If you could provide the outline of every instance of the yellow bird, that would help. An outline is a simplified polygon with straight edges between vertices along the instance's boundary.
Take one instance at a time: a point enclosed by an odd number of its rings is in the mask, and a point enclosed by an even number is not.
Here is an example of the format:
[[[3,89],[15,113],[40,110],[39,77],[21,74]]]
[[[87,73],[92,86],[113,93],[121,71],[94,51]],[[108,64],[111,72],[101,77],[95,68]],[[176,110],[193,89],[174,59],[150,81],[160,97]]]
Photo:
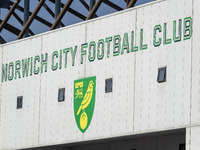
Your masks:
[[[93,86],[94,82],[92,81],[90,81],[88,87],[88,88],[82,101],[80,106],[76,115],[78,115],[82,109],[84,109],[89,105],[92,98],[93,92]]]

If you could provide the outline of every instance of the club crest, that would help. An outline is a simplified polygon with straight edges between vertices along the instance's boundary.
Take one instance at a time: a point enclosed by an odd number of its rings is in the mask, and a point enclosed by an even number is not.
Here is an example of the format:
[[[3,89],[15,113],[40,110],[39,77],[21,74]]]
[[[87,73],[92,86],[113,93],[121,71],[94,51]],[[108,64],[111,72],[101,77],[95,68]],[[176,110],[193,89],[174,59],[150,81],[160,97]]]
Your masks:
[[[89,126],[91,122],[94,110],[95,103],[96,85],[96,76],[92,77],[86,78],[83,79],[77,80],[74,81],[74,114],[77,125],[80,131],[83,133],[86,131]]]

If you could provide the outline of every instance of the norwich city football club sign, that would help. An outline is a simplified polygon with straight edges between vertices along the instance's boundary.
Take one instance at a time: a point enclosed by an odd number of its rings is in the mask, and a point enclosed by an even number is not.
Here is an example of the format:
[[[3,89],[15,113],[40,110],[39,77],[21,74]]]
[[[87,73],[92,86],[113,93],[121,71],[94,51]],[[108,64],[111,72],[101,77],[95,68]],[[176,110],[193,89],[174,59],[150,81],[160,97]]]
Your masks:
[[[148,50],[150,43],[155,47],[158,47],[162,45],[168,45],[174,42],[175,43],[191,39],[193,30],[193,25],[192,27],[193,22],[191,17],[187,17],[183,19],[175,20],[169,24],[166,22],[162,24],[158,24],[154,26],[151,31],[153,35],[152,42],[144,41],[145,30],[141,29],[138,31],[134,31],[122,33],[121,34],[111,35],[107,37],[103,37],[97,41],[89,41],[85,43],[77,43],[77,45],[73,46],[66,45],[66,47],[61,47],[60,50],[53,51],[51,54],[47,53],[34,56],[17,60],[13,60],[12,62],[7,62],[2,64],[1,75],[1,82],[10,81],[23,78],[48,72],[48,70],[54,71],[62,69],[67,69],[69,66],[69,62],[72,67],[77,65],[76,59],[80,60],[80,64],[84,64],[84,58],[87,54],[88,61],[91,62],[98,60],[107,59],[118,56],[122,55],[125,53],[129,54],[132,53],[145,50]],[[136,43],[136,38],[139,38],[139,43]],[[169,26],[171,26],[171,31],[169,27]],[[149,31],[146,33],[150,33]],[[171,32],[171,34],[168,33]],[[48,59],[51,58],[51,60]],[[68,61],[71,60],[71,62]]]
[[[95,76],[93,77],[87,78],[74,81],[74,114],[77,125],[81,132],[84,133],[87,129],[89,126],[92,119],[93,114],[94,110],[95,102],[96,82],[96,78]]]

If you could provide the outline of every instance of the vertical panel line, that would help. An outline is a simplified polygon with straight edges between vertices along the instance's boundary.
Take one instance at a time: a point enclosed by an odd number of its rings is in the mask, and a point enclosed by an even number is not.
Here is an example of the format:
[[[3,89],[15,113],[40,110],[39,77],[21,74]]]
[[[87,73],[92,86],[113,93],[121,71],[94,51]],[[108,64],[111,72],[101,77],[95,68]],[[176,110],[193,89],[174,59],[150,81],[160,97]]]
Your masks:
[[[38,147],[40,144],[40,122],[41,116],[39,115],[41,115],[40,111],[41,107],[41,72],[40,74],[40,81],[39,94],[39,113],[38,120],[39,118],[38,123]],[[42,55],[43,43],[42,45],[43,41],[43,36],[41,36],[41,53]]]
[[[84,64],[84,77],[86,77],[86,67],[87,53],[89,51],[86,51],[86,55],[84,55],[85,58],[85,62],[83,62]],[[85,24],[85,43],[87,43],[87,25],[89,24]]]
[[[135,59],[134,57],[134,85],[133,83],[134,87],[134,91],[133,92],[134,95],[133,98],[134,96],[133,101],[133,131],[134,133],[135,118],[134,120],[135,116],[135,107],[136,93],[135,95],[136,89],[136,52],[134,55]],[[136,33],[137,29],[137,8],[135,11],[135,32],[134,30],[135,35],[135,39],[134,40],[136,44],[137,39],[136,41],[137,35],[137,31]]]
[[[87,53],[88,51],[86,49],[86,55],[84,55],[85,59],[85,62],[83,62],[84,64],[84,79],[86,76],[86,65],[87,67],[86,63],[87,57]],[[87,27],[88,23],[86,23],[85,26],[85,44],[87,41]],[[83,134],[83,141],[84,139],[84,132]]]
[[[1,85],[0,89],[1,87],[0,91],[1,89],[0,98],[0,123],[2,126],[1,119],[2,114],[1,116],[2,112],[2,81],[0,81],[1,83]],[[2,53],[1,51],[2,55],[1,58],[2,62],[1,63],[1,67],[3,65],[3,52],[4,46],[2,46]],[[2,128],[3,127],[0,128],[1,130]],[[2,69],[3,68],[1,68],[1,69]],[[1,76],[1,78],[2,78],[2,77]]]
[[[192,115],[192,99],[193,97],[192,92],[192,88],[193,82],[192,84],[193,78],[193,72],[192,74],[193,70],[193,67],[192,69],[193,62],[192,64],[193,60],[193,43],[194,45],[193,41],[193,37],[192,35],[191,42],[191,70],[190,85],[190,126],[191,126],[192,119],[191,121]],[[189,136],[186,135],[186,137],[190,138],[189,139],[189,150],[191,149],[191,127],[190,127],[189,132]],[[194,18],[194,0],[192,0],[192,18]],[[193,21],[192,19],[192,31],[193,29],[193,25],[194,27]],[[187,150],[187,145],[186,148]]]

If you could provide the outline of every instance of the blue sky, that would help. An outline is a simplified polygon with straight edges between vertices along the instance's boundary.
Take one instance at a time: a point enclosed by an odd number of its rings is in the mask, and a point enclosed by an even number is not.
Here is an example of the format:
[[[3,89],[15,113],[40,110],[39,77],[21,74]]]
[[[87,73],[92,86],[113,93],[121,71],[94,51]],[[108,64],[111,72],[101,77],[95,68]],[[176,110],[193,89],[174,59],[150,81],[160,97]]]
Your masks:
[[[41,23],[36,20],[34,20],[30,27],[31,30],[36,34],[42,33],[48,31],[49,31],[50,28],[47,26]],[[80,22],[84,21],[68,12],[67,12],[64,17],[62,21],[65,25],[66,26]],[[102,4],[97,12],[97,14],[99,17],[104,15],[116,12],[117,11],[103,3]],[[71,6],[71,8],[87,16],[89,13],[79,1],[80,0],[74,0]],[[18,37],[5,29],[3,29],[0,35],[8,42],[15,40]],[[39,16],[48,21],[52,23],[54,22],[54,18],[42,7],[38,15]],[[16,27],[21,30],[23,27],[13,16],[9,19],[8,23]],[[112,2],[125,9],[126,7],[126,3],[123,1],[125,0],[109,0]],[[30,0],[30,11],[33,12],[36,7],[38,3],[38,1],[36,0]],[[2,21],[8,12],[8,10],[6,9],[1,9],[0,12],[1,10],[0,17]],[[136,4],[136,6],[139,5],[153,1],[154,0],[138,0]],[[55,5],[51,2],[47,0],[45,2],[52,10],[54,13],[54,9]],[[15,11],[22,20],[23,20],[23,13],[19,11],[16,9]],[[21,0],[20,4],[18,5],[23,6],[24,2],[24,0]],[[64,3],[65,4],[67,0],[61,0],[63,4]],[[89,5],[89,0],[85,0],[86,1]],[[10,0],[13,1],[14,3],[14,0]]]

